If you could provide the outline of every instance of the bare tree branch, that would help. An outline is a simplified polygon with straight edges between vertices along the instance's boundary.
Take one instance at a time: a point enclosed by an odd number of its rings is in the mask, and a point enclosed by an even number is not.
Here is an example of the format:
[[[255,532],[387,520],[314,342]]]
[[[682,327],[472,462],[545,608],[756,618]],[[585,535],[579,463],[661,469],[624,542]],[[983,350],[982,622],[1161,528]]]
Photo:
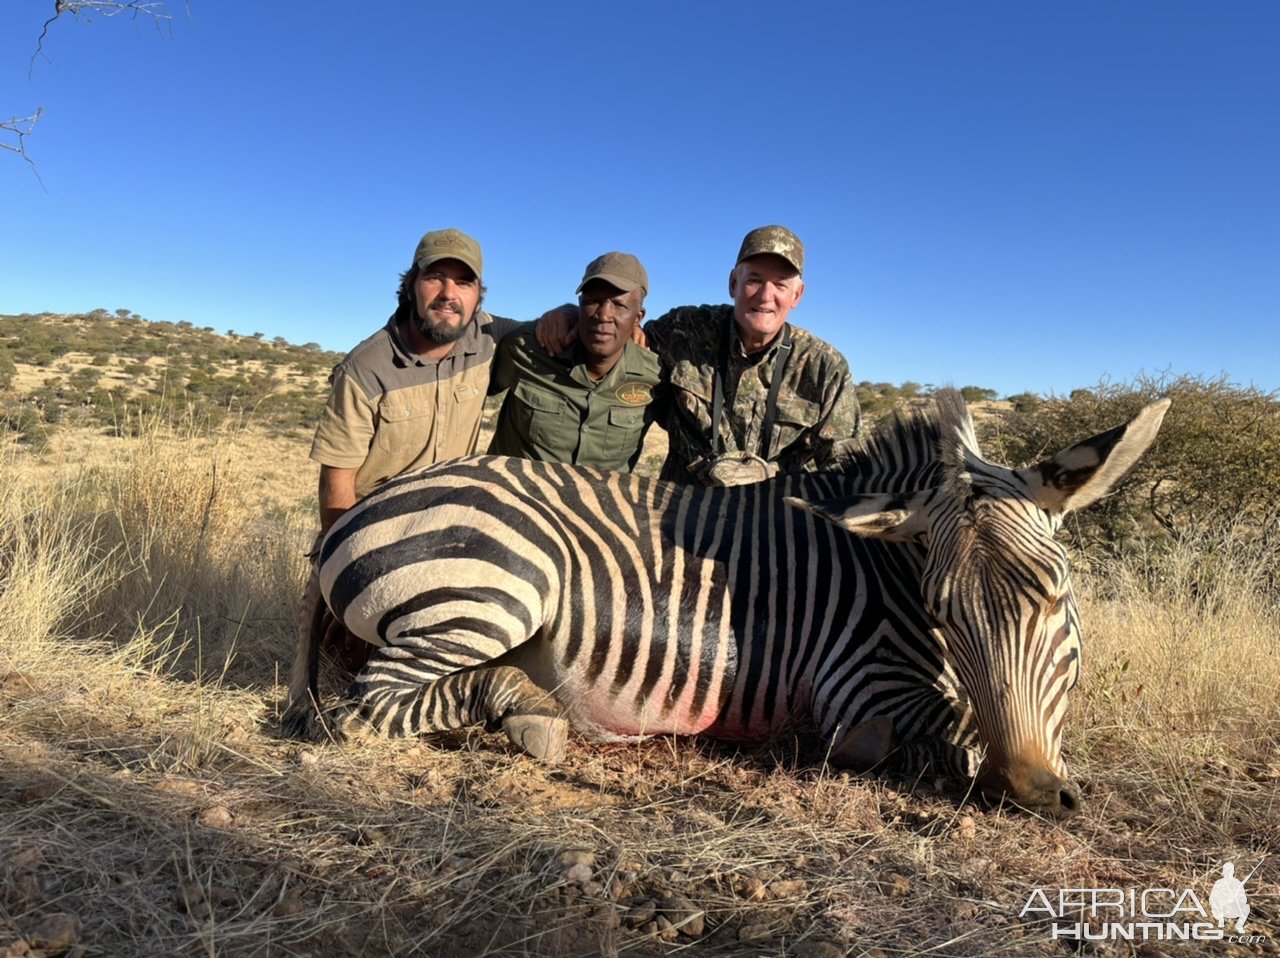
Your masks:
[[[43,106],[32,115],[20,118],[14,117],[0,122],[0,136],[14,138],[12,143],[0,141],[0,148],[19,154],[32,168],[33,173],[43,187],[43,182],[33,161],[26,151],[26,137],[30,135],[43,112]]]
[[[126,13],[133,17],[149,17],[154,21],[158,30],[173,20],[165,2],[158,0],[54,0],[54,13],[43,23],[29,67],[29,78],[34,70],[36,59],[45,58],[44,44],[52,25],[66,14],[79,22],[91,22],[93,14],[107,18]],[[40,175],[26,149],[26,140],[44,111],[42,105],[30,116],[0,121],[0,138],[10,138],[14,142],[4,142],[0,139],[0,148],[17,153],[30,164],[38,180]]]
[[[144,0],[62,0],[54,0],[55,13],[44,22],[32,57],[29,73],[37,59],[44,56],[43,47],[50,27],[60,18],[67,15],[80,22],[91,22],[93,14],[105,17],[111,17],[126,13],[134,17],[149,16],[155,21],[158,30],[162,24],[171,22],[172,18],[164,2]]]

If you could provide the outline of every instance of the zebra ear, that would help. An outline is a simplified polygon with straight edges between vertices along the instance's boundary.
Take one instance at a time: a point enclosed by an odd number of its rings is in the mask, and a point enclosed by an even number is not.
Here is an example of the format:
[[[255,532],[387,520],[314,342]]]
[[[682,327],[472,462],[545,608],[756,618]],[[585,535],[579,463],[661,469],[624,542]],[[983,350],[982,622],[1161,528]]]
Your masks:
[[[811,501],[794,497],[783,497],[786,504],[812,513],[856,535],[889,540],[912,540],[923,534],[927,530],[923,511],[919,506],[924,494],[916,493],[911,495],[891,494],[866,494]]]
[[[1084,508],[1106,495],[1126,475],[1155,439],[1170,402],[1167,398],[1148,405],[1130,422],[1070,446],[1051,458],[1019,472],[1035,502],[1049,512],[1059,514]]]

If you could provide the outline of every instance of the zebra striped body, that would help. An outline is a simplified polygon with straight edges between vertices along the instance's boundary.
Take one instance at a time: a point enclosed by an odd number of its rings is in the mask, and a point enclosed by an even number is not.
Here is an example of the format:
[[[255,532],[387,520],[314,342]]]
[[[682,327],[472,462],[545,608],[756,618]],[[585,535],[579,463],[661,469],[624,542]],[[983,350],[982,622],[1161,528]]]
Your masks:
[[[1089,454],[1097,473],[1117,443],[1136,461],[1160,422],[1144,438],[1078,445],[1033,470],[1011,471],[982,462],[958,396],[936,419],[916,417],[870,437],[867,455],[849,474],[801,474],[741,488],[686,486],[547,463],[487,456],[444,464],[394,480],[344,515],[325,538],[319,561],[319,584],[330,609],[351,632],[380,647],[354,681],[339,712],[389,735],[416,734],[529,711],[560,715],[589,736],[606,740],[674,732],[757,742],[805,719],[855,764],[934,762],[1034,807],[1061,814],[1076,802],[1059,753],[1066,694],[1078,674],[1078,633],[1063,551],[1051,540],[1061,516],[1035,500],[1076,495]],[[533,706],[523,676],[554,699]],[[295,707],[305,688],[295,666]]]

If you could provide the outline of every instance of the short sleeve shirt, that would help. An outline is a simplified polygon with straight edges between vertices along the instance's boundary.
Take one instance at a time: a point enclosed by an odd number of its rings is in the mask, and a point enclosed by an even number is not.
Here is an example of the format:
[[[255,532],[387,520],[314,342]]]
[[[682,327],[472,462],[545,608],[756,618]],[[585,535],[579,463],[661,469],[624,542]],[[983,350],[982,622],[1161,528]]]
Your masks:
[[[475,452],[496,341],[519,324],[479,311],[449,354],[438,361],[420,357],[404,343],[394,314],[387,325],[358,345],[332,370],[330,393],[314,438],[310,455],[318,463],[339,468],[357,468],[355,492],[360,499],[386,481],[401,473]]]
[[[490,393],[509,389],[500,411],[489,453],[573,464],[629,473],[637,462],[647,427],[658,417],[665,401],[658,356],[648,350],[629,342],[612,370],[596,383],[587,374],[585,351],[577,343],[561,356],[553,356],[540,347],[530,331],[509,336],[499,345],[490,384]]]
[[[671,448],[660,477],[681,482],[691,481],[690,465],[712,454],[713,427],[719,431],[723,450],[761,454],[768,391],[780,351],[781,335],[762,352],[748,355],[743,348],[733,317],[733,305],[678,307],[644,326],[650,347],[658,353],[669,374],[672,401],[666,423]],[[767,458],[783,473],[835,468],[861,441],[860,410],[846,360],[837,349],[802,329],[792,326],[792,350],[784,365]],[[716,370],[724,361],[723,336],[730,336],[722,422],[712,427],[712,404]]]

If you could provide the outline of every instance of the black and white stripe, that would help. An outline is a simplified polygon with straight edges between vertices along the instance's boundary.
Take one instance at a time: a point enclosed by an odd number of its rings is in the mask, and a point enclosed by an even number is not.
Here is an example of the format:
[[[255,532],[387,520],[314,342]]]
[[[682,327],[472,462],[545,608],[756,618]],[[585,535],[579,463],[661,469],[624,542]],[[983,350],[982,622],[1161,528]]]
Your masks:
[[[975,775],[985,789],[1053,813],[1070,811],[1077,799],[1059,756],[1067,693],[1078,675],[1079,635],[1064,551],[1052,540],[1063,513],[1102,496],[1154,438],[1165,404],[1149,408],[1129,425],[1084,442],[1031,469],[1011,470],[981,460],[963,401],[947,393],[936,414],[900,420],[871,435],[865,455],[844,474],[800,474],[746,487],[707,488],[517,459],[482,457],[448,463],[395,479],[342,517],[322,544],[318,578],[329,608],[350,631],[378,647],[336,711],[339,726],[357,719],[388,735],[412,735],[479,722],[502,728],[536,754],[556,751],[521,738],[531,721],[540,733],[563,719],[595,738],[627,738],[657,733],[700,734],[747,741],[767,739],[797,720],[813,721],[836,757],[857,765],[925,763]],[[295,666],[291,731],[305,732],[307,668]]]

